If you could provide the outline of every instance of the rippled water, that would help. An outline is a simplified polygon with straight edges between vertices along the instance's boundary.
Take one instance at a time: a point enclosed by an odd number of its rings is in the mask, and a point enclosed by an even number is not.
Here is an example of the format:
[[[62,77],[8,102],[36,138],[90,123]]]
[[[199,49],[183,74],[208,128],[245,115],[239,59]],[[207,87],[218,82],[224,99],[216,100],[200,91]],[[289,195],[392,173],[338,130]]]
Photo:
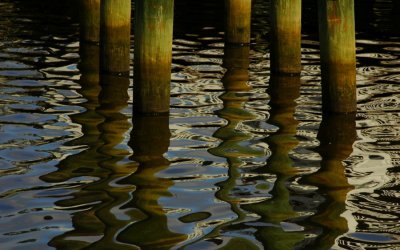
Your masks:
[[[176,18],[173,50],[171,112],[169,117],[132,117],[132,79],[98,75],[98,47],[79,43],[79,25],[73,1],[3,0],[0,4],[0,174],[0,249],[194,249],[400,249],[399,211],[400,123],[400,39],[398,19],[389,0],[357,1],[357,46],[358,112],[356,116],[338,116],[322,117],[319,58],[315,2],[304,0],[303,72],[301,77],[269,77],[268,1],[254,0],[252,44],[250,48],[223,45],[223,1],[176,1]]]

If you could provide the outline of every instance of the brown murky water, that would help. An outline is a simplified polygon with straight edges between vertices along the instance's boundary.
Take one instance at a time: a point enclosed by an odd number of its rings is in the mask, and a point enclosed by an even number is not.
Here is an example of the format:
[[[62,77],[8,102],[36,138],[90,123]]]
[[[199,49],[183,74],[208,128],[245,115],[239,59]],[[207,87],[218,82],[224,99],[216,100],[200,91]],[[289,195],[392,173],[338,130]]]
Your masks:
[[[399,19],[389,0],[356,1],[357,16],[358,112],[356,116],[336,116],[322,117],[319,58],[316,29],[316,10],[314,1],[304,1],[303,70],[301,77],[269,77],[268,15],[268,1],[254,0],[252,43],[251,48],[224,46],[223,33],[223,1],[190,1],[176,0],[176,11],[172,74],[171,113],[169,117],[132,117],[132,79],[106,76],[97,77],[98,47],[79,43],[79,23],[73,1],[1,0],[0,7],[0,249],[332,249],[400,249],[399,211],[400,205],[400,90],[400,44]]]

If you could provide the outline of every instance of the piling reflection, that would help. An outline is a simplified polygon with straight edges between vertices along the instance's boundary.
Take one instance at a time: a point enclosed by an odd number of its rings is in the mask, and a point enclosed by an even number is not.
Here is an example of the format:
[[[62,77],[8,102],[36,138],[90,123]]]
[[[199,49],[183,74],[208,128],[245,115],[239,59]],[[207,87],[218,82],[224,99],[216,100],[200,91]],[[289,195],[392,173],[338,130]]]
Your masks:
[[[218,116],[226,120],[227,124],[216,131],[213,136],[222,140],[218,146],[209,150],[210,154],[226,158],[228,165],[228,178],[217,185],[221,188],[216,194],[217,198],[230,204],[232,211],[238,216],[234,220],[223,224],[214,231],[216,232],[220,230],[229,231],[229,227],[244,220],[246,216],[240,205],[246,197],[240,194],[243,189],[241,186],[243,183],[244,165],[246,165],[245,159],[264,156],[264,150],[249,146],[252,135],[246,132],[240,131],[239,126],[244,122],[257,118],[253,113],[245,109],[245,104],[249,99],[249,95],[245,93],[251,89],[247,82],[249,79],[248,66],[249,68],[249,46],[245,46],[226,44],[224,54],[223,65],[227,70],[222,80],[226,92],[219,97],[223,102],[224,106],[221,110],[217,111]],[[240,243],[241,247],[247,249],[253,249],[256,245],[250,241],[243,239],[232,237],[227,237],[229,241],[227,242],[225,248]]]
[[[100,105],[98,98],[101,89],[99,79],[99,46],[82,42],[80,48],[81,61],[79,67],[82,73],[79,81],[81,88],[79,92],[87,101],[80,105],[86,109],[84,112],[70,115],[72,122],[81,125],[81,130],[82,136],[67,143],[66,146],[71,146],[82,147],[83,149],[80,153],[66,157],[57,166],[58,170],[41,177],[41,179],[50,182],[62,182],[72,178],[81,176],[85,174],[93,176],[101,175],[101,170],[91,163],[94,161],[92,160],[102,158],[97,151],[101,145],[100,140],[100,132],[97,128],[99,124],[103,122],[103,117],[95,111]]]
[[[99,105],[95,112],[97,119],[92,131],[84,131],[84,135],[80,139],[89,137],[93,144],[88,144],[87,149],[60,162],[62,168],[44,178],[61,181],[57,176],[65,176],[65,172],[70,173],[69,177],[78,177],[87,176],[96,177],[95,181],[81,185],[79,192],[73,193],[71,198],[59,201],[57,205],[64,209],[77,207],[83,209],[74,213],[72,217],[74,230],[57,237],[48,244],[58,248],[89,247],[100,248],[106,245],[115,249],[122,246],[114,240],[116,234],[129,223],[130,215],[119,208],[130,199],[128,192],[132,190],[134,186],[119,186],[114,184],[118,178],[128,175],[137,165],[133,163],[121,163],[129,153],[128,149],[118,146],[123,142],[124,136],[129,127],[128,117],[122,114],[121,110],[127,106],[128,97],[127,92],[130,79],[112,76],[101,76],[101,89],[98,100]],[[86,141],[78,140],[81,145]],[[92,138],[91,134],[95,134],[97,138]]]
[[[356,82],[356,64],[355,29],[354,6],[354,1],[339,0],[333,1],[318,1],[319,17],[320,58],[321,64],[322,92],[322,107],[324,113],[348,113],[357,111]]]
[[[340,215],[346,211],[346,197],[348,192],[354,188],[349,184],[345,172],[345,167],[343,163],[352,152],[352,146],[356,139],[355,114],[337,114],[324,116],[319,129],[318,136],[320,144],[317,150],[320,154],[322,158],[321,167],[318,171],[304,178],[304,182],[318,187],[321,192],[325,195],[326,200],[310,220],[314,223],[323,228],[323,232],[313,243],[313,249],[330,249],[334,246],[336,238],[348,231],[348,225],[347,220]]]
[[[130,143],[134,153],[131,159],[139,163],[137,170],[129,176],[119,181],[119,184],[132,184],[136,186],[135,190],[132,194],[131,202],[123,207],[126,209],[132,209],[135,213],[135,217],[131,224],[118,235],[117,239],[122,242],[135,245],[145,249],[169,249],[178,243],[187,239],[186,235],[171,232],[168,227],[168,219],[165,211],[159,200],[165,197],[171,196],[168,190],[174,184],[173,180],[158,177],[157,173],[168,168],[170,163],[163,155],[168,149],[170,141],[169,116],[142,116],[136,115],[133,119],[133,128]]]
[[[62,160],[57,166],[57,170],[41,177],[42,180],[55,183],[60,182],[64,182],[72,178],[86,175],[95,176],[99,176],[104,175],[93,160],[102,158],[97,149],[101,146],[100,139],[100,132],[97,127],[101,123],[103,119],[95,110],[99,107],[98,96],[101,89],[99,81],[99,46],[88,44],[82,42],[80,48],[81,61],[79,67],[82,72],[80,82],[81,88],[79,92],[87,101],[81,105],[87,110],[85,112],[76,114],[71,116],[71,121],[81,125],[82,136],[74,140],[67,143],[67,146],[80,146],[86,148],[77,154],[69,156]],[[74,227],[74,231],[55,237],[48,245],[58,248],[68,245],[72,247],[83,247],[85,240],[67,240],[67,238],[81,235],[92,236],[98,236],[101,234],[102,226],[93,212],[82,212],[72,216],[72,222]],[[80,199],[86,191],[82,190],[74,195],[73,199],[60,200],[57,205],[61,207],[79,206],[79,203],[84,204],[90,203],[92,200],[82,202]]]
[[[269,123],[279,127],[278,131],[265,138],[268,144],[272,153],[266,165],[256,171],[276,175],[276,180],[273,188],[271,192],[272,198],[258,203],[248,204],[243,206],[244,209],[260,216],[257,222],[254,226],[257,231],[255,234],[257,239],[264,245],[265,249],[294,249],[295,245],[304,239],[304,234],[297,231],[302,231],[301,227],[293,223],[287,222],[292,219],[299,216],[290,203],[290,191],[288,187],[290,180],[298,173],[290,156],[290,152],[299,143],[295,136],[297,129],[298,121],[294,118],[294,114],[296,105],[296,100],[299,96],[300,80],[300,76],[276,76],[272,75],[270,80],[269,91],[271,98],[270,103],[271,109],[270,114]]]
[[[129,84],[130,82],[128,77],[121,77],[107,74],[105,75],[101,75],[101,83],[102,89],[99,96],[100,107],[96,111],[105,118],[104,122],[100,124],[99,129],[101,132],[101,138],[104,144],[99,151],[103,154],[117,155],[118,151],[115,147],[124,140],[124,134],[130,127],[127,116],[121,112],[127,107],[129,99],[128,90]]]
[[[62,249],[76,249],[86,247],[100,248],[106,245],[114,250],[122,246],[114,240],[115,234],[128,224],[130,215],[118,208],[129,200],[129,192],[134,186],[126,186],[122,187],[114,184],[118,179],[129,174],[136,167],[135,163],[130,162],[126,164],[122,163],[125,157],[129,155],[129,149],[121,145],[130,126],[128,117],[121,112],[128,104],[129,97],[127,93],[130,78],[105,75],[99,76],[99,47],[82,43],[80,52],[81,56],[80,69],[82,73],[80,83],[82,88],[79,92],[88,101],[81,105],[86,108],[85,112],[70,116],[73,122],[81,125],[83,135],[67,144],[82,148],[84,149],[78,153],[67,157],[59,162],[57,171],[44,175],[40,179],[50,182],[67,182],[75,183],[78,191],[68,196],[64,199],[60,199],[56,204],[60,209],[73,210],[72,216],[73,230],[53,238],[49,243],[50,246]],[[79,179],[86,176],[96,178],[92,181],[80,182]]]
[[[129,78],[106,74],[101,76],[100,80],[102,89],[99,95],[99,101],[100,105],[97,111],[103,118],[104,120],[98,127],[101,135],[100,139],[102,146],[98,148],[98,153],[103,156],[102,160],[98,162],[98,167],[104,170],[107,174],[88,188],[95,193],[101,192],[103,197],[98,205],[93,207],[97,218],[103,224],[102,238],[91,244],[92,248],[99,249],[103,248],[120,249],[131,249],[133,248],[115,240],[115,235],[129,224],[131,219],[134,215],[120,207],[130,200],[129,192],[134,189],[134,185],[130,185],[123,186],[115,184],[118,180],[128,175],[137,168],[137,164],[128,160],[129,150],[124,141],[126,134],[130,127],[128,118],[122,111],[127,107],[129,98],[128,94]]]
[[[229,178],[219,185],[223,188],[217,193],[217,197],[225,201],[232,203],[234,202],[229,193],[234,189],[236,181],[241,177],[240,168],[243,164],[243,158],[249,158],[264,155],[263,151],[252,148],[246,145],[246,142],[253,137],[249,134],[241,131],[237,128],[243,122],[255,119],[255,115],[243,107],[249,98],[245,92],[251,89],[247,83],[248,79],[249,53],[249,46],[244,46],[226,45],[224,57],[224,66],[227,70],[222,80],[225,88],[226,92],[220,96],[224,105],[223,109],[217,111],[218,116],[228,121],[227,124],[216,131],[213,136],[222,140],[218,147],[210,149],[209,152],[214,155],[226,158],[229,165],[228,174]],[[232,205],[234,210],[238,210],[233,203]]]

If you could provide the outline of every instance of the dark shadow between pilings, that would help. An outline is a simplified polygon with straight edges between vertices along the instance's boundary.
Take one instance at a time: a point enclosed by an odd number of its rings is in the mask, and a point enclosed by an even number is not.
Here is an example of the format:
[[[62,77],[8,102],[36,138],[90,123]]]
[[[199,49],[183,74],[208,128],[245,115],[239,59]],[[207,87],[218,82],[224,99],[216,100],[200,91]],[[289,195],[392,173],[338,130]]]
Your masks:
[[[166,213],[159,201],[161,198],[171,196],[168,189],[174,185],[174,181],[166,178],[158,177],[157,173],[168,168],[170,164],[169,160],[165,158],[163,154],[167,152],[170,143],[169,116],[143,116],[136,114],[133,118],[133,127],[129,144],[133,151],[132,160],[136,161],[139,165],[136,172],[121,180],[118,184],[124,184],[135,185],[136,189],[132,194],[132,199],[124,208],[136,209],[136,220],[121,232],[117,237],[118,241],[138,246],[144,249],[169,249],[182,241],[187,240],[187,235],[178,234],[170,231],[168,227],[168,221]]]
[[[273,197],[260,203],[246,204],[243,208],[260,216],[259,222],[260,226],[255,226],[257,230],[255,234],[257,239],[261,242],[266,249],[292,249],[304,239],[305,235],[301,232],[286,232],[281,224],[299,216],[292,206],[290,199],[291,194],[288,186],[292,177],[298,173],[290,156],[290,152],[297,146],[298,142],[296,135],[298,122],[294,117],[295,109],[297,104],[296,100],[300,95],[300,76],[273,75],[270,80],[268,92],[271,97],[270,103],[271,109],[268,123],[275,125],[279,128],[276,132],[266,137],[265,141],[271,150],[271,154],[265,166],[255,170],[256,172],[272,174],[276,175],[276,180],[273,188],[270,193]]]
[[[400,31],[398,27],[398,25],[400,22],[400,1],[396,0],[392,0],[392,6],[393,4],[392,11],[392,16],[393,22],[392,20],[393,27],[393,31],[395,35],[400,35]]]
[[[334,246],[336,238],[348,231],[348,225],[347,220],[340,215],[346,211],[346,199],[348,192],[355,187],[349,184],[345,172],[345,164],[342,162],[349,157],[353,150],[353,144],[356,139],[356,131],[355,114],[333,114],[329,115],[324,115],[319,130],[317,138],[320,142],[320,146],[316,149],[322,157],[320,169],[316,172],[303,178],[302,183],[313,185],[319,187],[318,191],[327,198],[318,209],[315,215],[310,218],[311,223],[318,227],[322,227],[323,231],[309,247],[311,249],[330,249]]]

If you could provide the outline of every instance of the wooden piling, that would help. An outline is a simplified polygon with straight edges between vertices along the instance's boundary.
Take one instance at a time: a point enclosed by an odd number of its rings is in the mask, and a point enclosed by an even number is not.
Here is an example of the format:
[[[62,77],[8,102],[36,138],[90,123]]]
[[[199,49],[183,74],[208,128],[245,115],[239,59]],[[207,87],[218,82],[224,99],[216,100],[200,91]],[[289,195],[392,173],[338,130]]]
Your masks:
[[[156,114],[169,112],[170,90],[171,71],[172,49],[174,2],[173,0],[139,0],[135,2],[135,19],[134,23],[135,31],[134,70],[134,111],[138,113]]]
[[[99,96],[99,102],[101,105],[97,111],[100,113],[104,113],[106,117],[110,113],[112,113],[120,115],[121,109],[125,108],[128,104],[129,99],[128,90],[130,81],[128,76],[118,76],[111,74],[101,74],[100,78],[101,90]]]
[[[130,58],[129,60],[130,50],[131,8],[131,0],[101,0],[101,16],[100,21],[101,25],[100,30],[100,43],[101,51],[100,66],[102,72],[112,73],[125,75],[129,75]]]
[[[251,89],[251,86],[248,85],[249,77],[249,70],[248,72],[250,61],[249,55],[250,53],[250,47],[241,45],[233,44],[226,43],[224,49],[223,66],[226,70],[226,71],[222,80],[224,87],[225,91],[247,91]]]
[[[80,33],[81,41],[95,43],[99,43],[100,39],[100,0],[82,0],[78,3],[80,3],[80,14],[79,12],[80,20]]]
[[[226,20],[226,42],[230,43],[241,44],[250,44],[251,16],[251,12],[252,0],[225,0]]]
[[[81,89],[81,93],[85,98],[89,100],[93,100],[93,103],[98,103],[98,95],[100,87],[99,84],[99,46],[95,44],[87,43],[84,42],[80,44],[79,52],[80,56],[80,61],[78,67],[81,73],[80,83]]]
[[[271,63],[271,72],[282,74],[300,74],[301,70],[301,0],[271,0],[271,47],[270,51]]]
[[[323,108],[324,112],[333,113],[347,113],[356,112],[356,68],[355,43],[354,0],[319,0],[319,25],[320,41],[321,59],[322,81],[322,88]]]

